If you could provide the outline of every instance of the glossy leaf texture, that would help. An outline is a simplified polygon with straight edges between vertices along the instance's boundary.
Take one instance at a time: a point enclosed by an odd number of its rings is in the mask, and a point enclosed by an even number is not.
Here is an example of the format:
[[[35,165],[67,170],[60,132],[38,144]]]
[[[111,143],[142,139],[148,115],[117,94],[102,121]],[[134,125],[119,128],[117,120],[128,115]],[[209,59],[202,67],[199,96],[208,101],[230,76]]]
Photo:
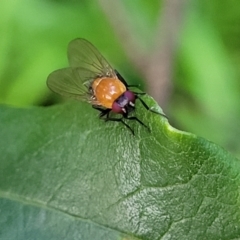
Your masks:
[[[166,119],[145,109],[137,103],[137,116],[151,128],[151,133],[136,122],[128,123],[135,129],[135,137],[122,125],[116,122],[105,122],[98,119],[97,112],[86,103],[70,102],[65,104],[51,107],[20,109],[4,106],[0,106],[0,213],[0,239],[142,239],[236,239],[240,237],[239,178],[239,161],[220,147],[206,140],[189,133],[179,131],[170,126]],[[151,106],[156,103],[146,95],[144,99]]]

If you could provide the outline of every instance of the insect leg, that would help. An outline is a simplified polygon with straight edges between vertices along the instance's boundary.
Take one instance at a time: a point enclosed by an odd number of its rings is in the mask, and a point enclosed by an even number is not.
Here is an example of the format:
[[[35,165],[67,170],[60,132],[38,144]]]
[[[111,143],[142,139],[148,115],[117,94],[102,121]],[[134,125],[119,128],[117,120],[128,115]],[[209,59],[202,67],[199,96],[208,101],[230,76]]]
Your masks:
[[[114,70],[118,78],[124,85],[128,87],[128,85],[124,78],[121,76],[119,72],[115,69],[116,70]]]
[[[112,118],[108,117],[108,114],[105,120],[107,121],[111,121],[120,122],[124,125],[130,130],[133,135],[134,135],[134,132],[132,128],[121,119],[123,118]]]
[[[119,80],[124,83],[124,84],[127,88],[132,87],[138,87],[141,85],[139,84],[128,85],[128,84],[118,71],[116,69],[114,70]]]
[[[137,96],[140,95],[145,95],[147,93],[143,92],[134,92],[132,90],[132,94],[133,93]]]
[[[154,109],[149,108],[149,107],[140,97],[136,96],[137,98],[138,99],[139,99],[142,104],[147,110],[160,115],[166,118],[168,117],[166,115],[153,110]]]
[[[150,131],[150,128],[146,125],[139,119],[135,116],[131,116],[133,117],[126,117],[126,119],[131,120],[135,120],[139,123]]]
[[[101,112],[101,111],[105,110],[104,109],[96,105],[92,105],[92,109],[93,108]]]
[[[109,111],[110,113],[111,109],[104,109],[98,106],[94,105],[92,107],[97,110],[100,111],[99,117],[102,118],[106,115],[109,114]]]

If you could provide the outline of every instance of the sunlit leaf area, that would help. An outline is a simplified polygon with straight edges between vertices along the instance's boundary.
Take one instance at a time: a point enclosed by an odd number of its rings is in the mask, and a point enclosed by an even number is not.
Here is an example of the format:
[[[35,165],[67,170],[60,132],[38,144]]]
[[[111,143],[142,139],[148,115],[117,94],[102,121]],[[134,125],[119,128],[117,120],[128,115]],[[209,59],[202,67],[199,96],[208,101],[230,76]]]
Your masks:
[[[240,127],[240,1],[218,0],[161,0],[108,1],[104,0],[1,0],[0,7],[0,197],[0,239],[6,240],[25,239],[109,240],[116,239],[130,240],[187,239],[240,239],[239,189]],[[69,42],[77,38],[83,38],[92,43],[107,60],[124,78],[128,84],[138,86],[137,93],[141,90],[148,94],[140,96],[145,104],[155,111],[148,111],[137,98],[135,115],[140,121],[124,120],[128,127],[120,122],[104,121],[98,118],[98,113],[89,103],[68,99],[50,91],[46,83],[50,73],[69,66],[67,51]]]

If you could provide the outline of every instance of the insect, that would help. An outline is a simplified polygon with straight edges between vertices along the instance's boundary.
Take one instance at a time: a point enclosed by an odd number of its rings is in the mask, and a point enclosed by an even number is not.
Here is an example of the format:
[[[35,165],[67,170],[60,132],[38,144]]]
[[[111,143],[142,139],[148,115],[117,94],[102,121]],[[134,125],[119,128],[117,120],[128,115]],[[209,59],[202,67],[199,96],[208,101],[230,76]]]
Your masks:
[[[57,70],[51,73],[47,79],[47,85],[52,91],[64,96],[89,102],[95,110],[100,111],[99,117],[107,121],[113,121],[120,122],[123,124],[134,134],[133,130],[123,119],[134,120],[148,129],[149,129],[142,121],[135,116],[129,116],[129,114],[135,110],[135,101],[138,99],[146,109],[152,111],[140,97],[140,96],[146,94],[128,90],[136,85],[128,85],[122,76],[115,70],[111,66],[93,45],[88,41],[81,38],[70,41],[68,48],[68,58],[70,67]],[[120,117],[115,117],[110,115],[111,112],[122,115]],[[164,114],[157,113],[164,116]]]

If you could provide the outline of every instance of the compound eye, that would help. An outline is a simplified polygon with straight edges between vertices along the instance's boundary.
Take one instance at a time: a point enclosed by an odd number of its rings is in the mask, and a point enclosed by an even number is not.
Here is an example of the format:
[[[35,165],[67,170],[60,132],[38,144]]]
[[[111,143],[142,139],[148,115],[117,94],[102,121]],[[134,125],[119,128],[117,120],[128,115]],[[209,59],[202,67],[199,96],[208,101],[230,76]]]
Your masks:
[[[128,100],[128,102],[136,103],[135,102],[136,97],[134,93],[130,91],[126,91],[124,94],[124,95]]]
[[[122,108],[115,100],[112,105],[112,111],[116,113],[122,113],[123,111],[122,112]]]

